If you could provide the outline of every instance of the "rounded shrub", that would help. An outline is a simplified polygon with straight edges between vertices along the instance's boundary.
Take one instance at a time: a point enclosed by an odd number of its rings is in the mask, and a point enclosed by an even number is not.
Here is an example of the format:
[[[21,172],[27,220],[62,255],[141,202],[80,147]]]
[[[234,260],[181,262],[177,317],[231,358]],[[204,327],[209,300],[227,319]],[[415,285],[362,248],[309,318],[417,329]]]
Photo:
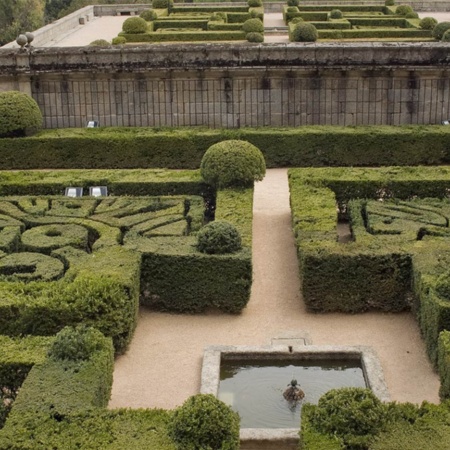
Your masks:
[[[110,42],[104,39],[98,39],[93,41],[88,45],[91,46],[109,46],[110,44]]]
[[[317,41],[318,37],[318,33],[316,27],[310,23],[304,22],[299,22],[294,28],[292,34],[294,42],[313,42]]]
[[[112,45],[121,45],[126,43],[127,41],[125,37],[123,36],[118,36],[112,39]]]
[[[122,29],[126,34],[134,34],[145,33],[147,30],[147,23],[143,18],[139,17],[130,17],[123,22]]]
[[[440,40],[441,40],[445,32],[449,29],[450,29],[450,22],[441,22],[436,25],[435,26],[432,31],[432,35],[435,39]]]
[[[57,334],[48,354],[53,360],[62,360],[77,361],[88,360],[94,353],[102,348],[103,338],[102,333],[94,328],[84,325],[80,325],[76,327],[65,327]]]
[[[169,8],[169,0],[153,0],[152,3],[153,8],[156,9],[164,9]]]
[[[235,226],[225,221],[213,221],[201,228],[197,236],[197,248],[200,252],[210,254],[223,254],[236,252],[241,249],[241,237]]]
[[[256,43],[260,43],[264,42],[264,36],[262,33],[254,32],[249,32],[251,33],[247,33],[246,38],[248,42]]]
[[[342,12],[338,9],[334,9],[330,11],[330,18],[335,19],[341,19],[343,16]]]
[[[36,133],[42,126],[42,114],[35,100],[26,94],[18,91],[6,91],[0,93],[0,137],[15,137],[28,136]]]
[[[244,22],[242,28],[245,33],[249,33],[253,32],[262,33],[264,32],[264,26],[261,20],[256,18],[251,18],[253,19],[249,19]]]
[[[435,18],[431,17],[424,17],[426,18],[422,18],[419,23],[420,28],[424,29],[425,30],[433,30],[436,25],[437,25],[437,21]]]
[[[292,6],[298,7],[300,3],[300,0],[287,0],[287,6],[293,7]]]
[[[263,13],[262,13],[257,10],[253,9],[249,12],[250,18],[257,18],[261,20],[262,22],[263,18]]]
[[[226,23],[226,13],[222,12],[214,12],[210,17],[210,21],[225,21]]]
[[[410,12],[405,15],[405,18],[410,19],[415,19],[419,18],[419,17],[418,13],[417,13],[413,11],[414,12]]]
[[[295,24],[302,22],[304,22],[304,19],[301,17],[295,17],[289,22]]]
[[[395,11],[397,15],[402,15],[404,16],[409,13],[414,12],[412,7],[408,5],[399,5],[396,9]]]
[[[262,0],[248,0],[248,2],[247,2],[249,7],[261,7],[263,4]]]
[[[442,38],[441,41],[446,42],[450,42],[450,29],[448,30],[444,33]]]
[[[138,16],[140,17],[146,21],[152,21],[156,20],[158,16],[157,16],[156,12],[152,9],[149,9],[144,11]]]
[[[298,7],[294,7],[294,6],[292,7],[288,7],[286,11],[288,13],[294,13],[299,12],[299,11]]]
[[[394,6],[395,4],[395,0],[385,0],[385,6]]]
[[[240,422],[239,415],[223,402],[219,400],[211,394],[199,394],[191,397],[180,407],[175,410],[171,419],[168,424],[168,433],[178,449],[183,450],[198,450],[202,449],[217,450],[232,450],[239,449],[239,426]]]
[[[341,439],[347,448],[356,449],[366,449],[373,437],[383,430],[389,417],[387,406],[376,397],[371,390],[362,388],[343,388],[330,390],[319,399],[317,407],[311,418],[311,423],[313,427],[323,434],[329,434],[334,435]]]
[[[249,142],[238,140],[227,140],[215,144],[208,148],[202,159],[200,168],[203,179],[208,183],[218,188],[234,186],[252,186],[254,181],[262,180],[266,171],[264,156],[258,148]]]

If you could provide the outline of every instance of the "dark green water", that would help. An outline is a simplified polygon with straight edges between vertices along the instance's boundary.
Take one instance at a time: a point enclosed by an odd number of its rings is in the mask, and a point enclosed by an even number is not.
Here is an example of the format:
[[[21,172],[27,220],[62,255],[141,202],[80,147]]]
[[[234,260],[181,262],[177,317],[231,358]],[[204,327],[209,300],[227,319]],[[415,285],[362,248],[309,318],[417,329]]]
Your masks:
[[[363,372],[359,361],[333,360],[282,361],[274,360],[253,361],[248,359],[239,361],[235,360],[222,362],[221,367],[219,391],[218,397],[241,415],[241,428],[298,428],[300,424],[302,404],[306,402],[316,404],[319,398],[330,389],[342,387],[366,387]],[[284,399],[283,392],[293,378],[297,380],[301,388],[305,393],[305,399],[295,405]]]

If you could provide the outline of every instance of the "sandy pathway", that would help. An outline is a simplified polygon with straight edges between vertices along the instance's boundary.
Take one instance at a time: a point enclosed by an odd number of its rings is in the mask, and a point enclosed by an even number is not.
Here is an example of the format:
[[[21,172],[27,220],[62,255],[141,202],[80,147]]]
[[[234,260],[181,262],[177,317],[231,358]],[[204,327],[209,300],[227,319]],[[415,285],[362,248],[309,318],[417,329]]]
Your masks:
[[[175,315],[156,313],[142,309],[134,339],[127,353],[116,360],[112,396],[109,407],[153,407],[172,408],[180,404],[189,396],[199,392],[201,366],[203,347],[210,345],[269,345],[272,338],[294,335],[308,335],[314,344],[369,345],[375,349],[381,361],[390,393],[394,400],[419,403],[424,400],[438,402],[439,381],[427,359],[416,322],[410,313],[395,314],[373,313],[354,315],[335,314],[315,315],[306,312],[299,291],[296,254],[290,223],[289,195],[286,169],[270,169],[264,181],[256,184],[254,206],[253,243],[254,280],[250,303],[244,312],[238,316],[213,314],[201,316]]]

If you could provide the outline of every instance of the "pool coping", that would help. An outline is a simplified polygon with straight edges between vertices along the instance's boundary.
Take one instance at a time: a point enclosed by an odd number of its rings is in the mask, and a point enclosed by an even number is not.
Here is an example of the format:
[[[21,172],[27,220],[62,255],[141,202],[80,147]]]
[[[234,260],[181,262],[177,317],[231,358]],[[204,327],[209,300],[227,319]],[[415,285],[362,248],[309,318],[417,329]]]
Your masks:
[[[288,357],[294,359],[299,356],[303,359],[318,359],[331,357],[338,358],[360,359],[366,384],[379,399],[384,402],[390,401],[390,397],[384,377],[381,364],[374,350],[368,346],[332,346],[315,345],[297,346],[275,345],[273,346],[210,346],[205,348],[204,352],[201,379],[201,393],[217,396],[220,382],[220,365],[222,358],[228,359],[237,358],[241,359],[258,357],[267,358]],[[299,437],[299,428],[274,429],[260,428],[241,428],[240,433],[241,442],[260,442],[264,441],[284,443],[298,443]]]

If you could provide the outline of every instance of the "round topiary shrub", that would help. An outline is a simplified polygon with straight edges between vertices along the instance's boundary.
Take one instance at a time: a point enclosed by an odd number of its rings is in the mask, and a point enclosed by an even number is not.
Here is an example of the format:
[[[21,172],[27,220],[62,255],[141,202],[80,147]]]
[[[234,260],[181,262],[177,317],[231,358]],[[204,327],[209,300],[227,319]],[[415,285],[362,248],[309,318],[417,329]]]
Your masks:
[[[424,29],[425,30],[433,30],[436,25],[437,25],[437,21],[435,18],[431,17],[426,17],[422,19],[421,20],[419,23],[420,28]]]
[[[394,6],[395,4],[395,0],[385,0],[385,6]]]
[[[258,148],[249,142],[238,140],[227,140],[212,145],[205,153],[202,159],[200,168],[203,179],[208,183],[218,188],[234,186],[252,186],[254,181],[262,180],[266,171],[264,156]]]
[[[140,17],[146,21],[153,21],[157,19],[158,17],[156,13],[153,9],[149,9],[144,11],[138,16]]]
[[[334,9],[330,11],[330,18],[335,19],[341,19],[343,16],[342,12],[338,9]]]
[[[413,11],[414,12],[410,12],[405,15],[405,18],[410,19],[415,19],[419,18],[419,17],[418,13],[417,13]]]
[[[18,91],[7,91],[5,92],[0,92],[0,137],[17,137],[28,136],[36,133],[42,126],[42,114],[35,100],[26,94]]]
[[[294,13],[299,12],[299,11],[298,7],[288,7],[286,10],[287,13]]]
[[[249,7],[261,7],[263,4],[262,0],[248,0],[248,2],[247,2]]]
[[[304,19],[300,17],[295,17],[289,22],[295,24],[302,22],[304,22]]]
[[[88,45],[91,46],[108,46],[110,45],[109,41],[108,41],[104,39],[98,39],[93,41]]]
[[[373,437],[383,430],[389,418],[387,411],[387,406],[376,397],[371,390],[362,388],[342,388],[330,390],[319,399],[317,407],[311,418],[311,425],[321,433],[334,435],[341,439],[347,448],[355,449],[366,449]]]
[[[249,12],[250,18],[257,18],[262,21],[263,19],[263,13],[262,13],[257,10],[253,9]]]
[[[254,32],[249,32],[251,33],[247,33],[246,38],[248,42],[256,43],[260,43],[264,42],[264,36],[262,33]]]
[[[143,18],[139,17],[130,17],[123,22],[122,29],[124,33],[129,34],[137,34],[144,33],[147,31],[147,27],[148,27],[147,23]]]
[[[444,33],[442,38],[441,41],[446,42],[450,42],[450,29],[448,30]]]
[[[112,45],[121,45],[126,43],[127,41],[125,37],[123,36],[118,36],[112,39]]]
[[[164,9],[169,8],[169,0],[153,0],[152,5],[153,8],[156,9]]]
[[[102,348],[103,338],[102,333],[94,328],[84,325],[80,325],[76,327],[65,327],[57,334],[48,354],[52,359],[59,360],[80,361],[89,359],[94,353]]]
[[[300,3],[300,0],[287,0],[287,5],[291,7],[293,6],[298,7]]]
[[[242,28],[244,32],[249,33],[253,32],[262,33],[264,32],[264,26],[261,20],[256,18],[251,18],[253,19],[249,19],[244,22]]]
[[[201,228],[197,236],[197,248],[200,252],[210,254],[223,254],[236,252],[241,249],[241,238],[239,233],[235,226],[227,222],[221,221],[213,221]]]
[[[395,11],[397,15],[402,15],[404,16],[409,13],[414,12],[412,7],[408,5],[399,5],[396,9]]]
[[[177,408],[168,424],[168,434],[179,450],[197,450],[201,449],[218,450],[234,450],[239,449],[239,426],[240,422],[239,415],[223,402],[219,400],[211,394],[199,394],[188,398],[181,407]]]
[[[304,22],[299,22],[294,28],[292,35],[294,42],[315,42],[318,38],[318,34],[317,30],[314,25]]]
[[[210,17],[210,21],[225,21],[226,23],[226,13],[222,12],[214,12]]]
[[[435,26],[432,31],[432,35],[435,39],[440,40],[441,40],[445,32],[449,29],[450,29],[450,22],[441,22],[436,25]]]

